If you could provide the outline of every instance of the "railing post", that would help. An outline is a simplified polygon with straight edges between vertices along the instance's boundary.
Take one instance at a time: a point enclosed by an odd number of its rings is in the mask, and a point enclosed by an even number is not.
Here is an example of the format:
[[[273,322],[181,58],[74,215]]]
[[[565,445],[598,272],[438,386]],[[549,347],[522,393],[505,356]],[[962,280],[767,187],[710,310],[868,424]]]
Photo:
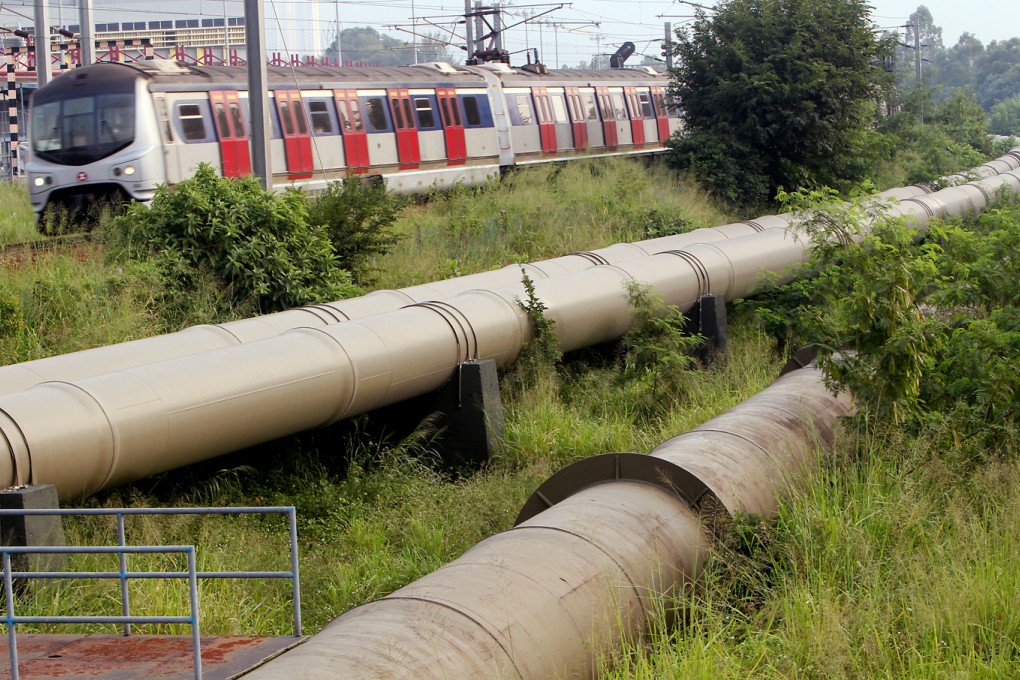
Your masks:
[[[191,545],[187,553],[189,576],[189,588],[191,612],[191,620],[194,654],[194,670],[195,680],[202,680],[202,668],[198,602],[197,569],[195,547]]]
[[[18,659],[17,653],[13,590],[13,584],[11,562],[11,557],[9,552],[4,551],[2,555],[4,578],[6,613],[6,622],[8,631],[9,647],[9,655],[12,680],[19,680]]]
[[[301,637],[302,631],[300,593],[297,535],[296,510],[293,506],[288,509],[288,515],[290,536],[292,593],[294,616],[294,633],[295,637]]]
[[[127,575],[127,557],[125,551],[120,551],[119,556],[120,579],[122,602],[122,615],[126,617],[130,616],[129,591]],[[123,513],[116,513],[118,537],[118,545],[122,548],[126,547],[126,539],[125,522]],[[130,636],[131,632],[131,623],[124,623],[124,636]]]

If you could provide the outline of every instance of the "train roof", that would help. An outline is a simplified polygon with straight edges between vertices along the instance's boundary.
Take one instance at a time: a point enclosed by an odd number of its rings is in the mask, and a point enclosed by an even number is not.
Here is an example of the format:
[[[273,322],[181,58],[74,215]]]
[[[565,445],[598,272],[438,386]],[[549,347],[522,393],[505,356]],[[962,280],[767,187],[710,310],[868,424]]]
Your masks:
[[[442,63],[431,63],[414,66],[400,67],[268,67],[269,87],[275,89],[283,85],[329,88],[339,84],[354,88],[384,87],[390,83],[406,86],[485,86],[485,72],[495,73],[507,86],[531,86],[541,82],[545,84],[586,86],[593,84],[664,82],[667,77],[650,69],[634,68],[603,70],[549,70],[543,73],[499,64],[470,67],[460,67]],[[160,91],[191,89],[197,84],[208,85],[217,84],[229,89],[246,89],[248,76],[246,68],[219,66],[192,66],[166,60],[152,60],[127,63],[99,63],[69,71],[53,81],[49,87],[39,89],[44,102],[48,94],[58,96],[70,86],[83,93],[91,91],[131,91],[136,80],[142,78],[148,79],[150,89]]]

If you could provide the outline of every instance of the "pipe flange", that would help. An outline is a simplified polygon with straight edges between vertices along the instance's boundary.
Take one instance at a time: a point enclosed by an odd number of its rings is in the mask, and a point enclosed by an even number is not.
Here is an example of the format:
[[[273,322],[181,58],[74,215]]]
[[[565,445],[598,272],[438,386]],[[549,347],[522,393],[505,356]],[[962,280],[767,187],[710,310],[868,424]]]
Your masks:
[[[781,377],[814,363],[817,357],[817,348],[812,346],[808,346],[802,348],[793,354],[793,355],[783,367],[778,377]]]
[[[535,491],[522,508],[515,522],[516,526],[573,495],[591,486],[618,481],[631,481],[659,487],[678,496],[691,507],[711,490],[699,479],[687,470],[665,460],[650,455],[631,453],[609,453],[583,459],[570,465],[551,476]]]

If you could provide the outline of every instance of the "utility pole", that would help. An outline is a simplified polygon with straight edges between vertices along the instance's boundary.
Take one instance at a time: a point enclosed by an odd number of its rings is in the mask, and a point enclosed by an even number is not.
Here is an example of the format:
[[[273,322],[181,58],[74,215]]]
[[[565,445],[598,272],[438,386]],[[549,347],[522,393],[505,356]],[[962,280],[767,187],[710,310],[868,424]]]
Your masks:
[[[667,70],[672,69],[673,65],[672,36],[671,22],[664,22],[664,32],[663,55],[665,59],[665,65]]]
[[[465,15],[466,49],[467,51],[466,64],[470,65],[474,63],[474,55],[476,48],[474,34],[474,24],[472,14],[472,0],[465,0]]]
[[[918,19],[913,22],[915,61],[917,87],[920,87],[922,83],[922,59],[920,39],[920,23]]]
[[[92,7],[92,0],[79,0],[79,30],[80,42],[79,46],[80,62],[81,67],[94,63],[95,57],[94,26],[94,17]]]
[[[50,10],[47,0],[35,0],[35,27],[34,32],[35,62],[38,86],[43,88],[51,79],[51,60],[52,54],[50,36]]]
[[[269,148],[268,70],[265,52],[265,21],[264,0],[244,0],[248,72],[248,83],[251,132],[250,139],[253,174],[261,178],[263,187],[267,189],[272,189],[272,169]]]

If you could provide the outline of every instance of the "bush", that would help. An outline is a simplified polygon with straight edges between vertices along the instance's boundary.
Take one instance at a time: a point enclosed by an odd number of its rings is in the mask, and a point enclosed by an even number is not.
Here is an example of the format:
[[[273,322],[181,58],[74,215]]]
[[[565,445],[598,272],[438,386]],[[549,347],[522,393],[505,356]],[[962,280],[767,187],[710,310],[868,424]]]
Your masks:
[[[348,273],[342,268],[326,231],[309,223],[305,195],[290,189],[279,195],[263,189],[256,178],[231,179],[218,177],[213,169],[203,164],[193,177],[171,188],[161,187],[150,206],[133,204],[125,215],[112,221],[108,236],[134,258],[154,258],[173,289],[186,290],[207,275],[217,280],[223,300],[230,306],[249,305],[264,313],[313,302],[339,299],[357,292]]]
[[[990,111],[990,116],[989,131],[994,134],[1010,136],[1015,136],[1020,135],[1020,96],[1008,100],[1000,102],[994,105]]]
[[[957,223],[933,224],[924,243],[914,245],[918,233],[898,219],[881,219],[864,229],[863,212],[853,208],[837,208],[846,220],[817,218],[828,211],[811,209],[801,213],[804,226],[822,245],[815,249],[807,266],[808,279],[779,289],[765,305],[764,316],[778,336],[795,347],[807,344],[817,347],[822,367],[832,383],[850,388],[869,412],[915,430],[936,423],[953,444],[1004,450],[1020,439],[1016,375],[1020,374],[1020,317],[1016,281],[1020,274],[1015,253],[1020,244],[1020,207],[1013,203],[990,211],[966,226]],[[857,234],[856,244],[844,237]]]
[[[401,202],[388,192],[383,185],[352,180],[341,183],[331,183],[325,192],[311,201],[308,220],[310,224],[323,226],[338,258],[339,265],[350,273],[356,283],[363,285],[370,283],[370,260],[373,256],[385,254],[400,240],[401,236],[393,232],[392,228],[401,207]]]

